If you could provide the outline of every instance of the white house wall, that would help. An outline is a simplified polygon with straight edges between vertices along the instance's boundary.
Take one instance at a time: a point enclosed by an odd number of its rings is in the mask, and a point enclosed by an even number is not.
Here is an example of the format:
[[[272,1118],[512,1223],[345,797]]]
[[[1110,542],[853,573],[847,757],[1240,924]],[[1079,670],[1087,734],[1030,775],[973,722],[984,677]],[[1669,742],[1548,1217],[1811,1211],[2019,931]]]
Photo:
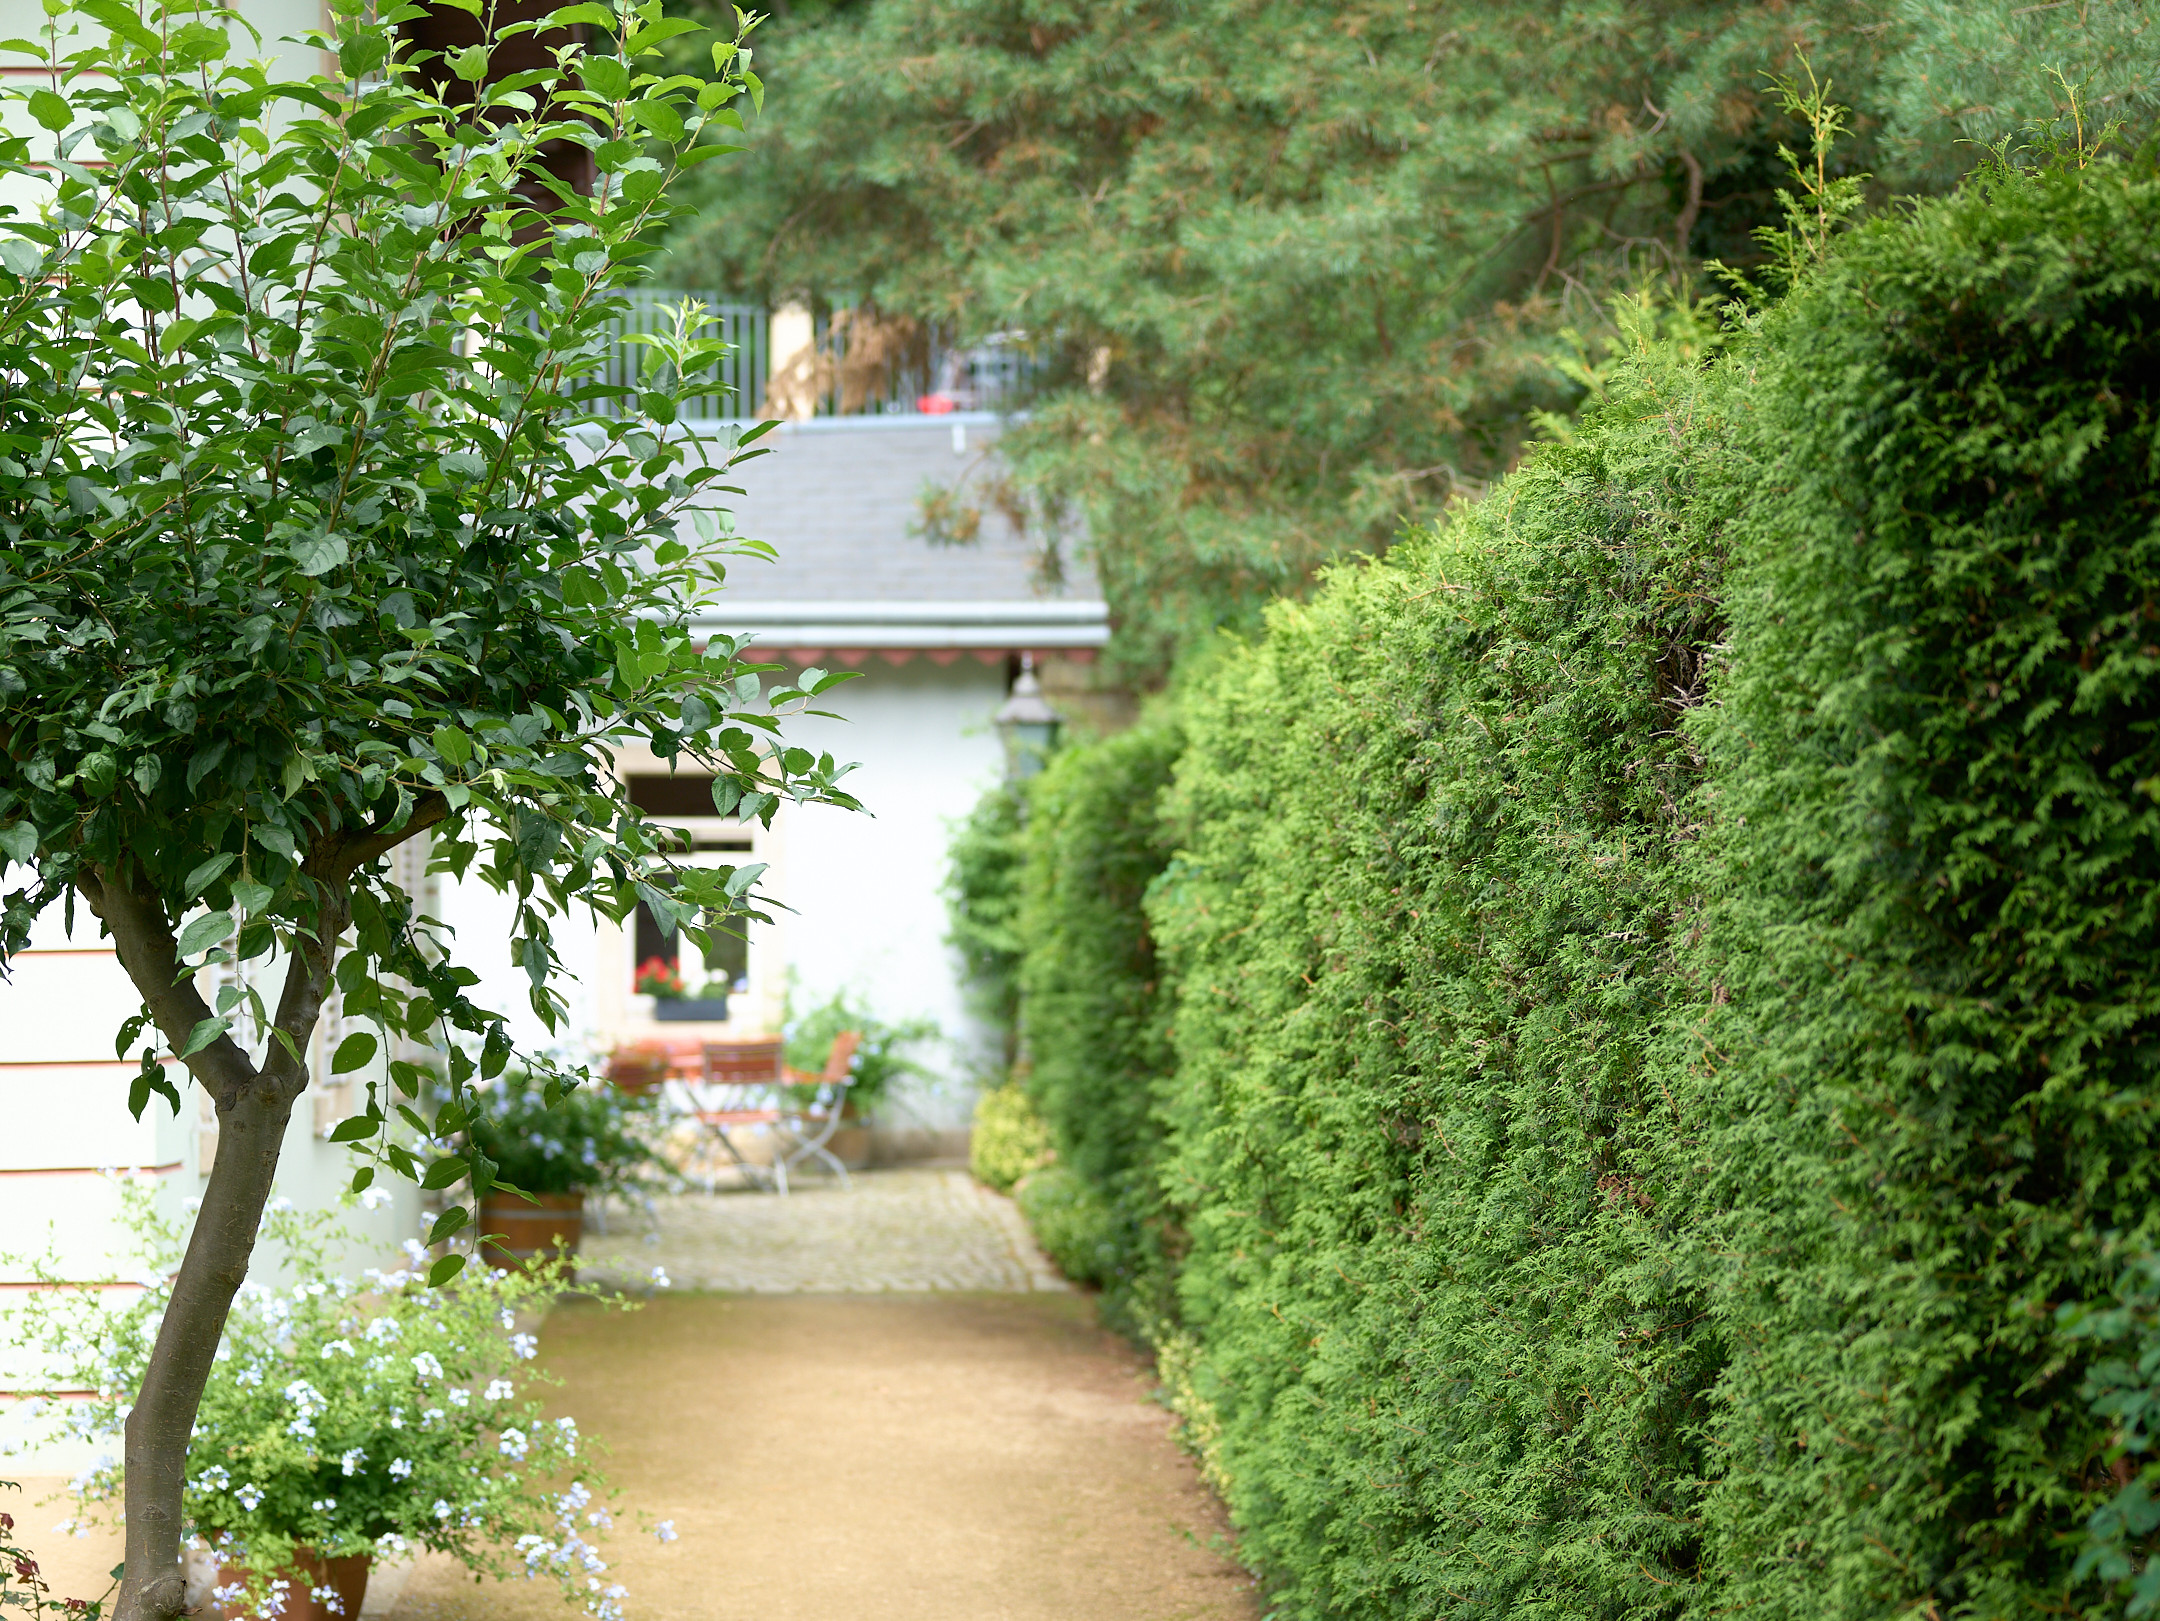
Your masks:
[[[118,1027],[141,1003],[92,916],[78,906],[73,932],[56,906],[39,918],[30,949],[14,960],[12,976],[0,984],[0,1145],[0,1444],[19,1438],[10,1393],[44,1383],[36,1368],[8,1350],[10,1318],[43,1267],[49,1275],[78,1284],[139,1273],[132,1240],[116,1222],[121,1209],[120,1174],[152,1178],[159,1214],[184,1223],[202,1187],[215,1140],[204,1095],[177,1064],[166,1066],[182,1095],[179,1115],[154,1095],[138,1122],[125,1106],[136,1063],[113,1056]],[[327,1097],[319,1091],[302,1097],[286,1134],[275,1193],[306,1209],[332,1205],[352,1174],[351,1152],[321,1139]],[[357,1242],[349,1266],[388,1260],[421,1227],[418,1190],[390,1179],[388,1204],[349,1213]],[[62,1447],[15,1461],[27,1473],[64,1472],[81,1466],[80,1448]],[[274,1257],[258,1255],[255,1276],[281,1281]]]
[[[825,702],[841,719],[798,718],[786,727],[787,742],[861,764],[845,784],[867,807],[861,814],[822,806],[783,805],[770,833],[713,822],[713,828],[755,839],[755,850],[726,860],[768,864],[760,888],[776,902],[773,927],[752,926],[750,995],[734,998],[727,1027],[655,1024],[649,1000],[629,994],[632,954],[619,928],[590,924],[582,912],[557,925],[556,943],[572,976],[562,986],[572,1011],[563,1033],[576,1048],[602,1055],[621,1042],[673,1038],[736,1039],[777,1029],[784,994],[801,1010],[848,990],[888,1022],[927,1017],[943,1034],[918,1054],[936,1082],[910,1089],[895,1110],[896,1124],[946,1132],[965,1125],[969,1086],[991,1044],[964,1009],[955,956],[944,942],[946,914],[942,891],[951,831],[998,776],[1002,755],[990,716],[1006,695],[1002,654],[991,666],[968,654],[939,663],[917,654],[899,667],[876,656]],[[441,916],[456,930],[458,959],[482,977],[474,999],[507,1016],[520,1045],[540,1049],[556,1044],[530,1009],[525,974],[510,961],[511,904],[478,882],[443,881]],[[647,755],[633,754],[622,762],[626,773],[665,769]]]

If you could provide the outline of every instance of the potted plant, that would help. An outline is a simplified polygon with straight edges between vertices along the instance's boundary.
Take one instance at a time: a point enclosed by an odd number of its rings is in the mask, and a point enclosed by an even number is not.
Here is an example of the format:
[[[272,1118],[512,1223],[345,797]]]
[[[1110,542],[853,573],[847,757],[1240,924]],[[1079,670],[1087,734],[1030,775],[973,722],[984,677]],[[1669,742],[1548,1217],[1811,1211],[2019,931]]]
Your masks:
[[[891,1023],[875,1018],[855,996],[843,988],[824,1003],[797,1016],[791,1009],[783,1027],[787,1067],[809,1076],[822,1073],[836,1038],[848,1030],[858,1034],[841,1125],[826,1146],[848,1169],[861,1169],[869,1163],[871,1150],[868,1116],[888,1098],[895,1083],[904,1075],[926,1076],[930,1072],[906,1054],[906,1049],[938,1036],[938,1025],[926,1017]]]
[[[652,957],[639,966],[633,987],[640,993],[654,996],[654,1016],[661,1021],[724,1021],[728,1015],[729,984],[722,978],[708,978],[695,997],[690,995],[678,965],[663,958]]]
[[[521,1267],[553,1254],[567,1266],[581,1243],[585,1198],[641,1191],[661,1162],[647,1136],[653,1101],[606,1086],[580,1087],[549,1107],[543,1085],[523,1071],[511,1070],[490,1085],[476,1089],[462,1134],[464,1145],[493,1161],[497,1180],[531,1197],[499,1190],[483,1200],[479,1211],[480,1253],[496,1267]]]
[[[296,1214],[288,1204],[266,1216],[263,1231],[296,1285],[243,1284],[227,1322],[196,1420],[183,1499],[188,1533],[219,1569],[211,1609],[290,1621],[357,1621],[372,1559],[419,1549],[451,1555],[479,1576],[555,1579],[566,1599],[605,1621],[620,1621],[623,1588],[610,1580],[594,1536],[611,1524],[606,1484],[592,1467],[573,1418],[546,1418],[533,1390],[555,1382],[534,1368],[536,1337],[520,1328],[561,1292],[563,1273],[550,1265],[515,1273],[470,1267],[439,1288],[427,1285],[423,1246],[408,1242],[412,1269],[344,1277],[327,1262],[331,1246],[356,1242],[329,1213]],[[86,1441],[118,1441],[163,1311],[182,1235],[150,1211],[150,1193],[130,1183],[125,1209],[153,1257],[144,1291],[127,1307],[108,1311],[91,1288],[40,1293],[22,1310],[31,1338],[94,1396],[66,1408],[65,1431]],[[107,1457],[72,1483],[80,1521],[115,1515],[122,1500],[123,1466]]]

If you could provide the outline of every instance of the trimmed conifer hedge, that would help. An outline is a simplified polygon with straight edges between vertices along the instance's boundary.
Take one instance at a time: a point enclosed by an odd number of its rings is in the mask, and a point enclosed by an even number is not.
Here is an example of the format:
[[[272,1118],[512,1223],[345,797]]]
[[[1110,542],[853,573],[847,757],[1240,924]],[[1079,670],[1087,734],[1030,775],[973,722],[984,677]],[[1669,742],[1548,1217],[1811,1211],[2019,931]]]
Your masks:
[[[1719,1478],[1705,1505],[1713,1607],[1777,1617],[2106,1613],[2102,1591],[2069,1582],[2111,1438],[2078,1389],[2092,1351],[2057,1328],[2060,1303],[2106,1295],[2120,1262],[2102,1251],[2109,1233],[2154,1237],[2160,1087],[2160,184],[2113,169],[1988,177],[1955,198],[1864,229],[1770,321],[1755,406],[1768,459],[1734,534],[1732,664],[1704,726],[1718,794],[1702,967],[1721,991],[1671,1070],[1684,1115],[1704,1132],[1703,1163],[1672,1196],[1706,1222],[1701,1265],[1728,1355],[1711,1429]]]
[[[1027,947],[1021,970],[1028,1092],[1057,1140],[1057,1162],[1022,1186],[1020,1200],[1051,1253],[1071,1275],[1104,1285],[1112,1320],[1139,1329],[1167,1308],[1162,1214],[1152,1175],[1160,1138],[1153,1087],[1168,1070],[1167,1014],[1151,927],[1141,906],[1147,886],[1166,858],[1165,830],[1155,809],[1181,745],[1175,727],[1151,723],[1055,757],[1029,787],[1027,852],[1020,885],[1019,931]]]
[[[1179,739],[1164,731],[1068,753],[1031,823],[1024,977],[1036,1089],[1068,1170],[1102,1206],[1121,1282],[1282,1617],[2014,1617],[2119,1613],[2107,1586],[2074,1573],[2088,1516],[2116,1490],[2098,1341],[2063,1321],[2154,1239],[2160,930],[2160,185],[2144,167],[1991,176],[1852,235],[1722,361],[1689,368],[1647,353],[1569,444],[1544,448],[1484,502],[1378,565],[1343,571],[1186,695],[1174,787],[1154,805]]]

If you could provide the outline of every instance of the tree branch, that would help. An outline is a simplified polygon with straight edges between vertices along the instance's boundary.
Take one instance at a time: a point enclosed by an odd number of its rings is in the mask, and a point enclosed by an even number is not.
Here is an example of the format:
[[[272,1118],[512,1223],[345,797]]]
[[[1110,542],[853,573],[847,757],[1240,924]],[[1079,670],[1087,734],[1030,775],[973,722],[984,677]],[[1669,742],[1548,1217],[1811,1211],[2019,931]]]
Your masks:
[[[411,815],[400,825],[383,824],[355,833],[338,835],[325,843],[320,852],[320,862],[311,858],[308,868],[318,876],[341,881],[358,868],[446,818],[451,810],[446,799],[438,792],[430,791],[415,801]]]
[[[1686,203],[1677,219],[1675,229],[1675,258],[1677,264],[1684,266],[1688,256],[1688,244],[1700,212],[1704,182],[1704,172],[1701,162],[1687,148],[1680,148],[1678,155],[1687,172],[1688,186]]]
[[[177,944],[159,898],[134,890],[112,873],[87,868],[76,876],[77,887],[114,938],[118,958],[137,989],[158,1028],[175,1053],[183,1051],[195,1027],[214,1016],[179,959]],[[200,1051],[183,1059],[192,1076],[224,1106],[229,1097],[253,1081],[257,1072],[242,1048],[228,1035],[222,1035]]]

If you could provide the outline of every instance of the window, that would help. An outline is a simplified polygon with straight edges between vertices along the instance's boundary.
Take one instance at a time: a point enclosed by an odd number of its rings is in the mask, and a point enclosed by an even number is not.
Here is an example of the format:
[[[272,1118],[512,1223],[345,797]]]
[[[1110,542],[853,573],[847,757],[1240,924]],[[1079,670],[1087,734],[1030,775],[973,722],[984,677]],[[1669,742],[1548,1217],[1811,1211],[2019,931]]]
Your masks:
[[[690,995],[696,996],[708,985],[719,983],[731,994],[749,990],[749,919],[738,918],[728,925],[701,951],[672,929],[665,929],[647,906],[640,901],[635,914],[633,975],[655,958],[674,967]],[[699,847],[746,852],[751,848],[747,839]]]

